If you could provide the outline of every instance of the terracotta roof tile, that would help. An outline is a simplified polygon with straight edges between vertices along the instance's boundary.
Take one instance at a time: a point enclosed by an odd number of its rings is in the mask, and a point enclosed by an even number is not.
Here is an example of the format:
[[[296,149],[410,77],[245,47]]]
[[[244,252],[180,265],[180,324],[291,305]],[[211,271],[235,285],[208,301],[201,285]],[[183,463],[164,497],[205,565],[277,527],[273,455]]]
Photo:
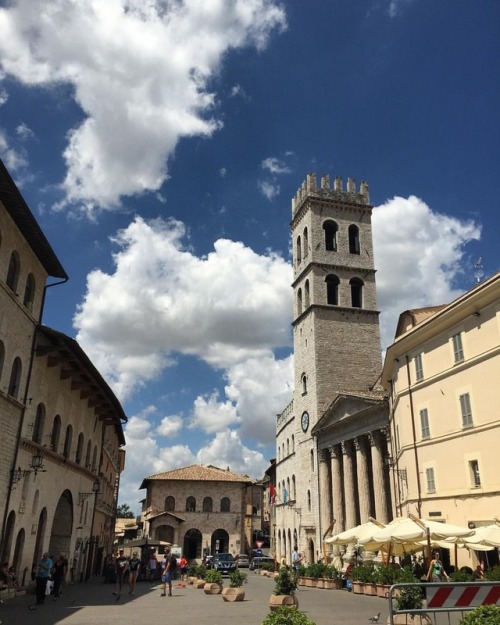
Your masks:
[[[146,477],[144,481],[155,480],[172,480],[195,481],[212,481],[235,482],[253,482],[247,475],[238,475],[226,470],[215,467],[211,465],[207,466],[201,465],[193,465],[180,468]]]

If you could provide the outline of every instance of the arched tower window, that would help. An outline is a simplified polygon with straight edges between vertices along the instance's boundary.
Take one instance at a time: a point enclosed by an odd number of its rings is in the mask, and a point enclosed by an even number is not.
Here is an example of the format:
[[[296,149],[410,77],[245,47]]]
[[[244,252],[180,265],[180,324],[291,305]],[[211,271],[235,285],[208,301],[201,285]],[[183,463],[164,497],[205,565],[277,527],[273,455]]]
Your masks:
[[[338,277],[334,275],[328,275],[325,279],[326,284],[327,288],[327,305],[333,305],[337,306],[339,304],[339,300],[338,293],[340,281]]]
[[[59,440],[60,436],[61,424],[61,419],[59,415],[56,415],[54,419],[53,424],[51,436],[51,446],[53,451],[56,452],[58,451]]]
[[[314,459],[314,450],[311,450],[310,453],[310,464],[311,472],[314,472],[314,464],[315,466]]]
[[[292,475],[292,483],[291,498],[294,500],[296,500],[296,480],[295,475]]]
[[[310,285],[309,280],[305,280],[304,297],[304,306],[306,310],[309,307],[310,303]]]
[[[300,287],[297,292],[297,314],[300,315],[302,314],[303,308],[302,294],[302,290]]]
[[[308,254],[308,230],[306,226],[303,231],[303,255],[304,259],[307,258]]]
[[[359,228],[355,225],[350,225],[348,229],[349,243],[349,253],[354,254],[360,254]]]
[[[362,300],[363,290],[363,283],[361,279],[357,278],[353,278],[350,280],[351,296],[351,307],[361,308],[363,304]]]
[[[90,469],[91,465],[91,452],[92,444],[90,439],[89,438],[87,445],[86,455],[85,460],[85,467],[86,469]]]
[[[73,429],[71,425],[68,425],[66,431],[64,446],[63,450],[63,454],[65,458],[69,458],[71,452],[72,438]]]
[[[213,501],[211,497],[205,497],[203,500],[203,512],[212,512],[213,510]]]
[[[221,500],[220,511],[223,512],[230,512],[230,499],[226,497],[223,497]]]
[[[83,451],[84,439],[83,433],[80,433],[78,437],[77,448],[75,458],[75,460],[77,464],[81,464],[83,455]]]
[[[195,512],[196,510],[196,499],[192,496],[191,496],[186,499],[186,511],[189,512]]]
[[[32,440],[40,445],[42,443],[44,427],[45,417],[45,407],[41,402],[37,407],[35,420],[33,430],[32,436]]]
[[[7,276],[6,283],[9,288],[14,292],[16,292],[18,284],[20,269],[20,263],[19,254],[15,251],[13,251],[10,258]]]
[[[307,377],[305,373],[303,373],[301,377],[302,393],[303,395],[307,394]]]
[[[165,500],[165,511],[167,511],[171,512],[175,511],[175,498],[172,496],[167,496]]]
[[[20,384],[22,369],[21,359],[17,356],[14,361],[12,366],[10,379],[8,389],[8,395],[12,397],[17,399],[19,394]]]
[[[27,278],[26,283],[23,301],[23,305],[30,311],[32,311],[33,307],[35,292],[35,280],[33,274],[30,273]]]
[[[323,223],[324,234],[325,238],[325,247],[326,251],[337,251],[337,236],[338,226],[336,222],[328,220]]]
[[[296,248],[296,264],[299,265],[301,261],[301,253],[302,255],[301,246],[301,237],[299,236],[297,237]]]

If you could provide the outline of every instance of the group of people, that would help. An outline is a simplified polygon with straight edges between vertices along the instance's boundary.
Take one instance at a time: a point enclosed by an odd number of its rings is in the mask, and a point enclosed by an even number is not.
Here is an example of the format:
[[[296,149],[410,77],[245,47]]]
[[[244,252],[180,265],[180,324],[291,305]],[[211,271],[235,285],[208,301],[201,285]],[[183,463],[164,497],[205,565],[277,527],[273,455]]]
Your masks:
[[[62,587],[63,583],[66,578],[68,569],[68,562],[64,553],[61,553],[53,560],[46,551],[40,560],[33,570],[33,574],[36,584],[36,604],[40,605],[45,602],[46,596],[52,595],[54,600],[58,599],[62,593]]]
[[[167,586],[168,588],[168,596],[172,596],[172,581],[174,576],[175,570],[179,567],[181,579],[185,579],[187,566],[187,560],[183,555],[178,564],[174,555],[171,552],[167,547],[160,563],[153,551],[147,561],[147,567],[150,581],[155,581],[158,569],[161,573],[162,592],[160,596],[167,596]],[[127,579],[129,590],[128,595],[133,595],[141,568],[141,560],[138,556],[138,552],[133,552],[131,557],[127,558],[124,554],[124,550],[120,548],[118,556],[113,559],[113,563],[115,576],[115,590],[113,593],[117,601],[120,599],[124,583]]]

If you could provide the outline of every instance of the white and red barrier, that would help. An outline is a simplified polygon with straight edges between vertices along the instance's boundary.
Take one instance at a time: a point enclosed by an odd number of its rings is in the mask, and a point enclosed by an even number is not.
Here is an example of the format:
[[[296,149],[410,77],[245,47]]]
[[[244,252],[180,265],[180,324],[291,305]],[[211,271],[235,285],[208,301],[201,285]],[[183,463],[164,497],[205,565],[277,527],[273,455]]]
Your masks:
[[[451,583],[441,586],[432,586],[426,587],[427,608],[430,610],[437,609],[466,609],[491,604],[500,605],[500,586],[482,582],[469,585],[455,585]]]

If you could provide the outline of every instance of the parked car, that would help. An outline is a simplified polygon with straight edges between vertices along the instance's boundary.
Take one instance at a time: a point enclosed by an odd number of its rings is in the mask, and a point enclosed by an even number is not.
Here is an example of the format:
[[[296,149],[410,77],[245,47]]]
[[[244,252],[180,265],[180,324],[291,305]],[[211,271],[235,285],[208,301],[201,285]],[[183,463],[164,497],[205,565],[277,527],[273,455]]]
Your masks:
[[[270,565],[275,566],[275,561],[273,557],[263,556],[256,556],[251,561],[249,566],[250,570],[255,570],[260,569],[264,566]]]
[[[228,553],[219,553],[214,556],[212,564],[212,568],[213,568],[223,574],[228,574],[232,572],[236,569],[237,565],[236,561],[232,554]]]
[[[240,554],[236,556],[236,559],[238,568],[249,568],[250,560],[248,555],[244,554]]]

